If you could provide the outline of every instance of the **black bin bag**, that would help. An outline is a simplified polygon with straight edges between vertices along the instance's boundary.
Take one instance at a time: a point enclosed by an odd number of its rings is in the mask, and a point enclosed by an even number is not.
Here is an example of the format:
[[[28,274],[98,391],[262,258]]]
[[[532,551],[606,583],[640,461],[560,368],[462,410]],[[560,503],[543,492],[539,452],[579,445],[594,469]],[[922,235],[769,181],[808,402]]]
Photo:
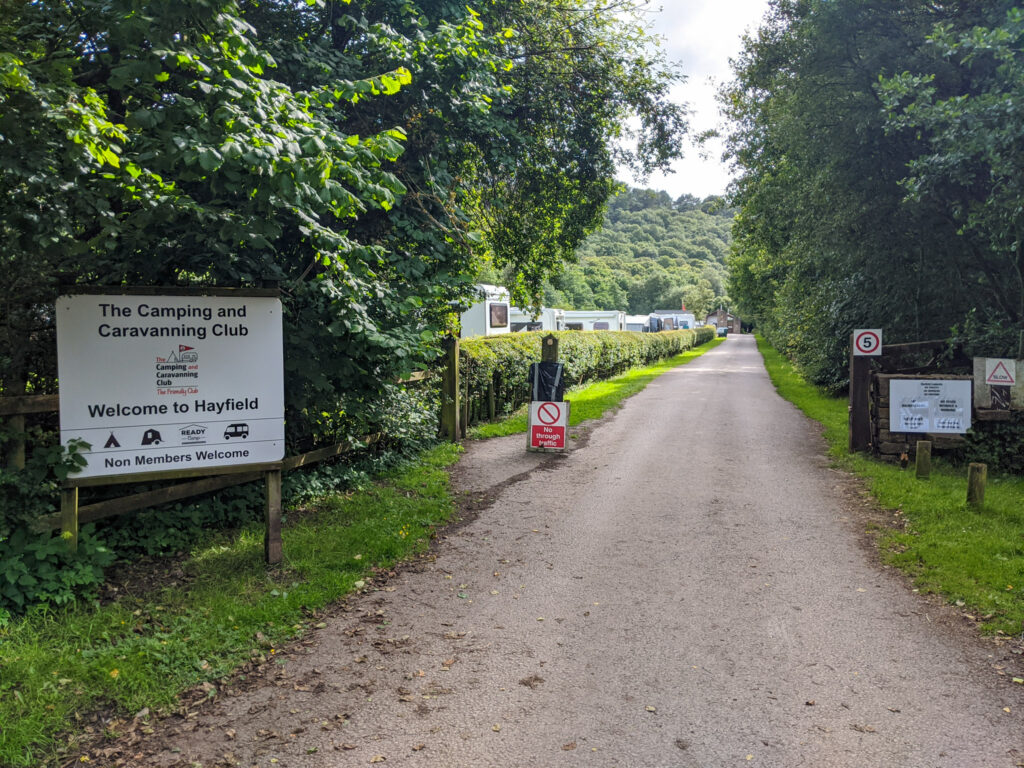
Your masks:
[[[529,371],[529,381],[531,389],[531,401],[537,401],[562,402],[564,398],[564,387],[563,364],[554,362],[531,363]]]

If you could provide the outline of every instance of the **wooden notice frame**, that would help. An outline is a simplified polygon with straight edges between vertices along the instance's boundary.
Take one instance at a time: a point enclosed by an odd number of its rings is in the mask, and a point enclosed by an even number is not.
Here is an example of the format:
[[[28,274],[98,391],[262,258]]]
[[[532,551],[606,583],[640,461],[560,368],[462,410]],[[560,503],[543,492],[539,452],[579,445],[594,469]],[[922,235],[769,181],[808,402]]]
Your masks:
[[[78,478],[71,477],[63,484],[61,496],[61,529],[71,551],[77,551],[79,528],[79,488],[174,479],[213,477],[225,475],[262,475],[265,482],[265,557],[268,564],[280,563],[283,556],[281,541],[281,516],[282,512],[281,481],[284,461],[274,461],[126,474],[121,475]],[[279,287],[248,288],[160,286],[71,286],[61,286],[60,296],[89,295],[183,297],[278,298],[282,295]]]

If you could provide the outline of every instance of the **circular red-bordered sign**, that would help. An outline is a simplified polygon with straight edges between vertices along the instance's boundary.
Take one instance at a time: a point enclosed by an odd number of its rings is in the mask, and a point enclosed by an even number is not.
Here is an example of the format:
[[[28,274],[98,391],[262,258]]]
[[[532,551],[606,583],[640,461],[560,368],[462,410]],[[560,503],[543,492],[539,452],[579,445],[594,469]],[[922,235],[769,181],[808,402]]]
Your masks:
[[[874,330],[863,330],[855,332],[854,341],[854,345],[856,353],[862,355],[876,355],[880,353],[881,343],[881,332]]]
[[[556,403],[547,402],[538,407],[537,415],[540,422],[546,425],[553,425],[559,421],[561,414],[560,408]]]

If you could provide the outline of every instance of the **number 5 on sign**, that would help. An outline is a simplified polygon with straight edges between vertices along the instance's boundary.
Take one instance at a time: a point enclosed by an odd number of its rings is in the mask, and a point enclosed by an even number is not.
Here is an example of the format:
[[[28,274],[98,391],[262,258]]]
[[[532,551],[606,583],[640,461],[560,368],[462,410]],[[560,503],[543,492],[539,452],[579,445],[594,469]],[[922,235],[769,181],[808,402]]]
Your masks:
[[[882,329],[856,329],[853,335],[853,356],[878,356],[882,354]]]

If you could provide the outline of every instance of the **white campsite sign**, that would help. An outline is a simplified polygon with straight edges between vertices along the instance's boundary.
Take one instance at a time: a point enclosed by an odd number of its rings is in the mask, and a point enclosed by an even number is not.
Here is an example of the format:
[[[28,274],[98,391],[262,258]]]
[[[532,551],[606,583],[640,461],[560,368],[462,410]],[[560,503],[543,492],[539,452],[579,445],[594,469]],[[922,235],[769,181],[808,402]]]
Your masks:
[[[88,465],[69,479],[113,476],[275,462],[284,456],[284,417],[282,315],[280,299],[266,296],[201,296],[76,294],[57,298],[57,329],[61,443],[82,439],[91,446],[83,453]]]
[[[1012,359],[1005,359],[985,358],[985,383],[990,385],[1005,386],[1014,386],[1016,383],[1016,361]]]
[[[855,329],[853,335],[853,352],[854,356],[880,356],[882,353],[882,329]]]

